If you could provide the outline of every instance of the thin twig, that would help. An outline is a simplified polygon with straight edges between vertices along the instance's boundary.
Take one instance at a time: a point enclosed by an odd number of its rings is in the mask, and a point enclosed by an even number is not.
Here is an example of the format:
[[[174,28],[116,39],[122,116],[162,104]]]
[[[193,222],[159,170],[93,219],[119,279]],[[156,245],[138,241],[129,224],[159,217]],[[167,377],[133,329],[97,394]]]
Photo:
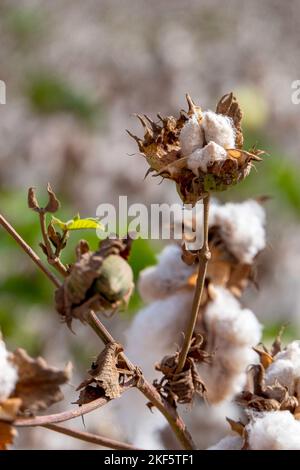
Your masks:
[[[9,223],[4,216],[0,214],[0,223],[3,227],[14,239],[27,254],[33,261],[37,265],[56,287],[59,287],[61,283],[52,272],[48,270],[48,269],[44,264],[36,253],[32,249],[23,239]]]
[[[102,397],[94,400],[86,404],[84,404],[74,409],[61,412],[49,415],[38,416],[27,418],[19,418],[14,421],[14,426],[18,427],[22,427],[39,426],[54,423],[59,423],[67,421],[89,413],[103,406],[110,401],[107,397]]]
[[[78,431],[53,424],[42,425],[44,428],[52,430],[62,434],[76,438],[81,440],[87,442],[102,446],[107,448],[119,450],[142,450],[132,445],[101,436],[85,432]]]
[[[48,236],[46,224],[46,215],[45,213],[42,209],[39,213],[39,216],[41,231],[43,239],[47,254],[47,259],[50,265],[52,265],[59,273],[65,277],[68,276],[68,271],[67,269],[61,261],[58,256],[56,256],[52,249],[51,243]]]
[[[208,262],[211,256],[208,241],[208,226],[209,204],[209,193],[203,200],[203,245],[199,252],[198,259],[199,263],[197,281],[193,301],[191,315],[186,330],[184,338],[184,343],[179,355],[178,365],[175,373],[179,373],[183,370],[195,328],[200,307],[206,274]]]
[[[196,448],[191,436],[188,431],[184,423],[177,413],[177,411],[166,402],[152,385],[146,381],[142,373],[137,382],[136,386],[146,397],[165,417],[173,430],[179,441],[185,449],[191,450]],[[47,269],[35,253],[26,243],[22,238],[4,218],[0,215],[0,222],[6,230],[10,233],[20,246],[33,260],[39,268],[43,271],[56,287],[60,287],[61,283]],[[112,336],[100,321],[93,311],[88,311],[88,323],[102,340],[106,344],[109,342],[116,342]],[[49,424],[49,417],[41,416],[33,418],[16,420],[17,426],[29,426],[45,424]],[[52,415],[54,420],[58,418],[60,420],[50,422],[61,422],[83,414],[80,410],[72,410],[72,411],[61,413],[57,415]],[[136,371],[137,369],[129,360],[123,352],[121,357],[126,363],[130,371]],[[106,404],[109,400],[105,398],[101,398],[102,402],[93,409],[95,409]],[[88,405],[93,406],[93,402]]]

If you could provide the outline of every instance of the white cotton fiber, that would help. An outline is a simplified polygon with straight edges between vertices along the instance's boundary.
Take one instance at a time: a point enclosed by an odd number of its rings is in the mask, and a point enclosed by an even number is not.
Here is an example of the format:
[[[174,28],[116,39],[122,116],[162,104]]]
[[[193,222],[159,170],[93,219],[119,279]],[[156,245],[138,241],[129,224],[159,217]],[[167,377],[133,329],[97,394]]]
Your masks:
[[[188,279],[194,272],[195,268],[184,263],[181,258],[182,252],[180,247],[174,244],[166,246],[159,256],[159,261],[157,265],[152,267],[147,268],[140,273],[138,284],[138,289],[143,301],[148,302],[166,297],[174,294],[176,290],[186,286]]]
[[[212,141],[226,149],[235,147],[235,130],[232,121],[229,117],[219,114],[217,114],[212,111],[207,111],[203,113],[202,128],[203,128],[206,142]]]
[[[199,168],[202,172],[206,173],[211,165],[216,162],[226,160],[227,156],[226,150],[222,147],[216,143],[211,141],[203,148],[196,149],[188,158],[187,163],[188,168],[198,177]]]
[[[257,361],[257,356],[252,348],[260,341],[262,327],[251,310],[247,309],[243,309],[238,301],[230,292],[223,288],[216,287],[216,299],[208,303],[204,315],[204,320],[208,334],[207,338],[209,350],[215,353],[211,364],[202,364],[199,369],[202,376],[207,387],[207,392],[208,400],[212,403],[217,403],[225,399],[229,399],[233,398],[235,394],[241,391],[246,381],[246,370],[249,364]]]
[[[246,427],[248,435],[248,439],[251,450],[300,450],[300,422],[294,419],[293,415],[288,411],[276,411],[272,412],[258,413],[257,414]]]
[[[9,397],[9,396],[13,391],[15,387],[18,377],[17,369],[12,364],[9,359],[9,354],[6,349],[5,343],[0,339],[0,402],[4,400]]]
[[[220,227],[221,235],[231,253],[242,263],[252,263],[255,256],[264,248],[266,243],[265,230],[265,212],[262,206],[257,202],[253,200],[248,200],[240,204],[233,203],[229,203],[215,207],[212,212],[212,216],[210,219],[210,225],[216,225]]]
[[[203,145],[203,132],[196,115],[192,115],[194,116],[190,117],[183,127],[180,133],[180,142],[182,154],[183,156],[187,156],[191,154],[196,148],[201,148]]]

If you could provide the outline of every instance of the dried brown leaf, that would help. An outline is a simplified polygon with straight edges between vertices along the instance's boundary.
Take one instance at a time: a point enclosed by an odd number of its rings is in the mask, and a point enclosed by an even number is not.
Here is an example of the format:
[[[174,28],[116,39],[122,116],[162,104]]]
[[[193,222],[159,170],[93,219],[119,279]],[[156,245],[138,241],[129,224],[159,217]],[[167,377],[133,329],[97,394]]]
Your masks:
[[[0,422],[0,450],[7,450],[9,445],[13,444],[14,438],[16,437],[17,433],[16,429],[10,424],[4,422]]]
[[[63,399],[63,395],[60,389],[60,385],[67,383],[70,379],[72,366],[70,362],[63,371],[49,366],[43,358],[39,357],[34,359],[29,356],[25,350],[21,349],[17,349],[12,355],[12,362],[17,366],[19,378],[14,395],[22,400],[20,411],[34,414],[38,411],[43,410],[55,403]]]
[[[56,213],[60,206],[60,203],[52,189],[50,183],[48,183],[47,187],[48,197],[49,195],[48,203],[44,209],[45,212],[52,213]]]
[[[103,390],[106,397],[113,399],[119,397],[121,394],[121,388],[119,383],[120,375],[120,371],[118,368],[118,357],[123,348],[119,343],[108,343],[92,365],[92,366],[88,373],[90,377],[79,386],[77,390],[85,389],[93,384]]]

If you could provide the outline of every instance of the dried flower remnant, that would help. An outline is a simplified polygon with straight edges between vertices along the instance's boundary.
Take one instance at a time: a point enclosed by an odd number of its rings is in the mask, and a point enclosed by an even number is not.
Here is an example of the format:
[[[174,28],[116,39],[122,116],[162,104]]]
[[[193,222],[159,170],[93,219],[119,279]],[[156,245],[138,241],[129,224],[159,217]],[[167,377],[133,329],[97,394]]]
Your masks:
[[[193,338],[187,357],[184,369],[179,374],[177,371],[179,352],[172,356],[165,356],[159,364],[156,364],[155,368],[163,374],[163,378],[159,381],[155,380],[154,385],[162,396],[170,402],[175,408],[177,404],[191,404],[196,395],[203,397],[206,391],[205,385],[197,369],[197,364],[204,362],[210,361],[211,355],[202,349],[203,343],[203,337],[198,335]]]
[[[260,356],[260,363],[251,367],[248,373],[248,387],[236,398],[239,404],[247,409],[253,409],[258,411],[283,410],[289,410],[298,420],[299,410],[299,403],[300,360],[300,341],[291,342],[282,352],[279,338],[277,338],[273,344],[270,352],[263,346],[254,349]]]
[[[243,136],[241,127],[242,113],[236,98],[230,93],[222,97],[217,106],[216,112],[210,111],[202,112],[201,108],[195,105],[191,98],[187,94],[188,112],[181,112],[178,119],[171,116],[163,118],[159,115],[160,123],[156,123],[147,117],[138,116],[145,130],[145,134],[143,140],[129,133],[134,138],[138,144],[140,152],[144,155],[150,167],[148,172],[154,172],[154,176],[160,175],[165,178],[175,181],[179,194],[183,202],[194,204],[212,191],[222,191],[244,179],[249,173],[254,161],[261,161],[260,157],[264,152],[253,148],[250,152],[243,150]]]
[[[77,262],[72,265],[69,276],[65,279],[64,283],[56,292],[56,307],[58,312],[62,315],[69,327],[73,318],[79,318],[84,322],[88,308],[105,313],[112,313],[121,307],[126,305],[129,299],[133,289],[133,273],[127,261],[129,252],[130,240],[112,240],[106,239],[100,243],[98,251],[94,252],[90,251],[86,243],[81,242],[76,249],[77,255]]]

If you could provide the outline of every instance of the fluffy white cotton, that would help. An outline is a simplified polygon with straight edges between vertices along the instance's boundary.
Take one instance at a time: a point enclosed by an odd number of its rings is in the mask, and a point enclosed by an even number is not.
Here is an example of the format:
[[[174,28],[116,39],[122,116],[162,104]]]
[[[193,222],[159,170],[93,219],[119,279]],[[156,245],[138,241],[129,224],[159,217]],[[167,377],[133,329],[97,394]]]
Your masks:
[[[279,353],[275,356],[274,361],[266,370],[266,381],[267,385],[273,385],[277,379],[281,385],[288,387],[289,391],[292,395],[296,393],[299,398],[300,396],[300,341],[294,341],[289,344],[285,350]]]
[[[208,448],[207,450],[241,450],[243,443],[243,441],[241,437],[233,435],[229,435],[220,440],[218,443]]]
[[[212,364],[204,364],[200,366],[200,370],[207,388],[208,400],[212,403],[217,403],[225,399],[230,399],[243,388],[246,380],[246,369],[249,364],[257,361],[257,356],[252,349],[260,340],[262,327],[251,310],[247,309],[243,309],[237,300],[230,292],[223,288],[219,287],[216,290],[216,298],[208,304],[204,314],[204,319],[208,335],[208,347],[210,351],[215,353]]]
[[[203,128],[206,142],[212,141],[221,146],[225,148],[235,148],[235,130],[232,121],[229,117],[219,114],[217,114],[211,111],[207,111],[203,113],[202,128]]]
[[[193,153],[189,155],[187,162],[188,167],[197,177],[199,168],[201,171],[206,173],[208,171],[208,167],[212,165],[215,162],[220,161],[224,161],[227,156],[226,150],[222,147],[216,143],[211,141],[203,148],[196,149]]]
[[[232,419],[237,420],[240,418],[239,409],[233,402],[224,402],[214,405],[204,402],[200,402],[200,400],[194,403],[193,407],[189,409],[185,406],[181,406],[179,412],[188,428],[198,449],[203,450],[214,444],[224,437],[227,436],[230,430],[226,417],[230,416]]]
[[[253,417],[247,427],[249,445],[252,450],[300,450],[300,422],[294,419],[293,415],[288,411],[276,411],[270,412],[260,413]]]
[[[147,268],[140,273],[138,285],[138,289],[143,301],[148,302],[169,296],[175,293],[175,291],[186,285],[188,278],[194,273],[195,268],[187,265],[182,261],[181,256],[182,252],[179,246],[174,244],[166,247],[164,249],[159,256],[159,261],[157,265],[152,267]]]
[[[192,305],[192,297],[191,292],[181,291],[164,299],[155,301],[138,313],[125,333],[126,341],[125,346],[126,352],[130,360],[141,368],[146,378],[151,382],[156,378],[162,378],[161,374],[154,369],[155,363],[159,362],[165,355],[174,353],[177,344],[181,344],[183,330]],[[122,396],[117,402],[118,414],[128,438],[134,444],[149,449],[162,448],[159,432],[165,427],[165,418],[158,412],[151,413],[142,394],[130,392]]]
[[[9,360],[9,355],[6,349],[5,343],[0,339],[0,402],[6,399],[13,391],[15,387],[18,378],[18,374],[16,369],[13,365]]]
[[[240,204],[230,203],[214,207],[210,219],[210,225],[216,225],[220,227],[221,235],[229,250],[240,262],[252,264],[254,257],[266,246],[265,227],[265,212],[262,206],[257,202],[253,200],[248,200]]]
[[[195,149],[203,147],[203,131],[200,125],[196,115],[193,115],[185,124],[182,129],[180,133],[180,143],[183,156],[187,156],[191,154]]]

